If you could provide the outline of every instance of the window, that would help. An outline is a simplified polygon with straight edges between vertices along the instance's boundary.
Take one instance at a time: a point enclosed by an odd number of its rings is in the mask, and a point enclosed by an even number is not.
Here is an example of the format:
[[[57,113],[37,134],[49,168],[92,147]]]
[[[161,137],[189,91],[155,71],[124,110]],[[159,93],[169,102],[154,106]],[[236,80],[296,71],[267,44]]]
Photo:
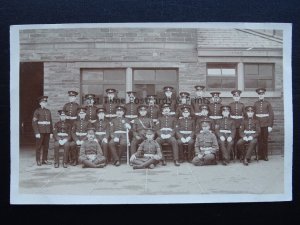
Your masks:
[[[125,69],[81,69],[81,104],[85,103],[84,102],[84,96],[87,94],[96,94],[96,105],[103,104],[103,99],[106,94],[105,90],[108,88],[113,88],[118,91],[117,96],[124,99],[126,95],[125,90],[126,73]]]
[[[155,94],[160,95],[164,86],[170,86],[174,87],[174,90],[177,95],[178,85],[178,73],[177,69],[134,69],[133,72],[133,90],[137,92],[137,97],[140,98],[144,98],[148,95],[151,94]]]
[[[245,84],[244,86],[246,91],[251,91],[256,89],[260,87],[264,87],[268,90],[273,91],[274,89],[274,64],[268,63],[270,64],[266,64],[260,63],[262,64],[246,63],[248,64],[244,64],[244,76]]]
[[[235,63],[208,63],[207,66],[207,89],[210,90],[219,90],[217,91],[226,90],[231,90],[237,87],[237,64]]]

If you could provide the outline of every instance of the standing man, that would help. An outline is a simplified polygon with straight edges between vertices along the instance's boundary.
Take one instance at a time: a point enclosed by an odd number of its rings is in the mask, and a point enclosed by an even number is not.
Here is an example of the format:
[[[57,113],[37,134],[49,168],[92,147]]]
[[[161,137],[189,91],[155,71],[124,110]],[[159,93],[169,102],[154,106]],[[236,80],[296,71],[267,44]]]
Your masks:
[[[196,138],[195,145],[195,156],[192,162],[195,166],[212,165],[216,165],[217,163],[216,159],[216,155],[219,149],[217,139],[214,133],[212,133],[210,129],[211,123],[210,121],[202,121],[201,125],[201,129],[199,133]]]
[[[196,91],[196,95],[194,99],[193,98],[191,105],[192,103],[192,108],[196,117],[201,116],[200,107],[202,105],[208,105],[210,103],[208,99],[204,97],[204,93],[205,86],[201,85],[196,85],[194,87]]]
[[[137,92],[132,91],[128,91],[127,93],[129,98],[129,103],[125,104],[126,112],[126,113],[125,117],[130,120],[132,120],[138,117],[137,110],[138,106],[139,105],[135,103],[136,95],[135,97],[136,93]]]
[[[67,169],[68,155],[70,147],[71,133],[71,128],[70,124],[66,122],[66,115],[64,111],[62,110],[58,110],[58,113],[60,117],[60,121],[56,122],[54,126],[53,133],[55,141],[54,144],[54,158],[55,164],[54,162],[54,167],[57,168],[59,167],[59,148],[62,146],[64,148],[63,161],[63,167]]]
[[[156,104],[156,95],[148,95],[147,98],[148,103],[147,112],[147,117],[151,119],[153,123],[153,125],[155,125],[157,124],[160,112],[160,108],[158,104]]]
[[[194,115],[193,111],[194,112],[191,106],[190,100],[190,94],[187,92],[180,92],[180,100],[179,98],[180,103],[177,106],[176,113],[176,117],[179,118],[182,116],[182,110],[184,106],[190,106],[189,109],[190,107],[190,116],[193,116]]]
[[[175,116],[176,112],[177,104],[177,98],[173,92],[174,90],[174,88],[170,86],[165,86],[163,89],[164,93],[162,99],[163,100],[161,105],[161,109],[164,104],[168,104],[170,105],[170,109],[169,116]]]
[[[116,97],[116,89],[110,88],[108,89],[106,89],[106,91],[107,97],[105,97],[104,102],[104,106],[106,113],[105,117],[107,118],[110,123],[112,119],[116,117],[116,113],[115,110],[116,108],[119,104],[118,99]]]
[[[269,134],[272,130],[273,125],[274,121],[274,114],[272,106],[268,101],[264,100],[265,96],[266,89],[264,88],[259,88],[255,90],[259,96],[259,100],[255,102],[254,107],[255,111],[255,115],[257,119],[259,122],[261,131],[259,136],[258,137],[258,152],[259,158],[268,161],[268,138]]]
[[[216,122],[220,119],[222,118],[221,112],[221,108],[222,104],[221,103],[220,92],[213,92],[209,93],[212,95],[212,101],[209,105],[210,116],[208,116]]]
[[[35,110],[33,115],[32,124],[36,139],[36,161],[38,166],[41,166],[42,164],[51,165],[51,164],[48,160],[48,153],[50,136],[52,138],[53,127],[51,114],[50,110],[46,108],[47,104],[48,96],[42,96],[38,98],[39,105],[40,103],[40,108],[39,108]],[[40,161],[41,153],[41,149],[43,149],[42,154],[42,162]]]
[[[230,106],[224,106],[224,104],[221,108],[223,118],[217,121],[216,128],[216,133],[219,145],[221,149],[222,157],[222,164],[226,166],[230,161],[230,154],[232,150],[233,145],[235,136],[236,134],[236,130],[234,121],[229,117],[230,115]]]
[[[156,140],[160,145],[161,147],[161,144],[166,142],[170,144],[171,144],[173,152],[173,157],[175,166],[180,166],[179,162],[178,161],[179,158],[178,153],[178,145],[176,140],[174,136],[175,135],[176,119],[174,116],[170,116],[170,105],[165,103],[162,107],[162,114],[163,116],[159,118],[158,124],[157,127],[157,134],[158,136]],[[165,167],[166,163],[164,156],[162,156],[163,164]]]
[[[142,143],[146,138],[145,134],[147,129],[152,129],[152,121],[151,119],[146,117],[147,111],[147,105],[141,105],[138,107],[139,117],[135,119],[134,118],[134,122],[132,125],[133,138],[131,144],[131,155],[132,155],[136,152],[138,144]]]
[[[241,138],[240,139],[237,143],[237,146],[241,161],[243,158],[243,164],[247,166],[250,161],[253,150],[256,148],[257,142],[257,138],[259,137],[260,131],[260,125],[258,120],[254,118],[254,109],[252,106],[248,106],[244,108],[247,114],[247,118],[244,119],[241,124],[240,130],[240,134]],[[244,153],[245,147],[245,143],[248,143],[248,147]]]
[[[69,154],[71,159],[71,161],[70,163],[74,166],[76,166],[78,163],[79,151],[84,139],[86,138],[88,125],[90,124],[89,122],[85,120],[86,114],[86,107],[78,107],[78,117],[79,117],[77,121],[75,121],[72,127],[71,133],[73,141],[71,142],[70,146],[71,154]]]
[[[177,131],[176,133],[179,151],[179,153],[182,157],[182,160],[184,155],[183,145],[185,144],[189,145],[187,147],[187,161],[190,162],[192,161],[192,154],[194,143],[194,138],[195,132],[194,134],[195,126],[195,120],[190,117],[191,113],[191,106],[187,105],[186,105],[182,107],[181,111],[182,113],[180,118],[177,122]]]
[[[233,120],[235,124],[236,130],[235,135],[233,148],[235,149],[233,157],[235,158],[238,158],[237,153],[237,149],[236,144],[237,142],[240,138],[239,133],[240,133],[239,129],[244,117],[245,112],[244,108],[244,104],[240,102],[240,98],[242,91],[238,90],[234,90],[230,92],[233,94],[233,102],[229,104],[229,105],[231,109],[231,114],[230,116]]]
[[[86,105],[87,111],[86,111],[87,113],[86,120],[93,124],[94,123],[95,123],[97,119],[97,115],[96,110],[97,112],[97,108],[98,107],[94,106],[95,98],[96,97],[95,94],[89,94],[85,95],[85,97],[87,105],[87,107]]]
[[[99,107],[97,110],[97,114],[98,118],[96,122],[95,123],[95,132],[97,140],[101,147],[105,158],[108,160],[108,145],[110,125],[109,121],[105,118],[105,108],[103,107]]]
[[[126,151],[127,146],[129,142],[128,133],[127,133],[130,128],[131,130],[131,127],[128,119],[124,118],[124,115],[126,111],[125,107],[120,105],[116,107],[116,113],[117,117],[112,120],[110,124],[110,135],[111,139],[109,143],[110,150],[113,158],[113,164],[116,166],[120,166],[120,156],[121,158],[123,152]],[[119,153],[117,153],[117,145],[119,145]]]
[[[63,109],[66,113],[66,122],[69,122],[72,128],[74,122],[77,120],[77,110],[79,106],[77,102],[76,104],[76,100],[77,98],[78,92],[74,91],[68,91],[69,98],[69,102],[64,105]]]

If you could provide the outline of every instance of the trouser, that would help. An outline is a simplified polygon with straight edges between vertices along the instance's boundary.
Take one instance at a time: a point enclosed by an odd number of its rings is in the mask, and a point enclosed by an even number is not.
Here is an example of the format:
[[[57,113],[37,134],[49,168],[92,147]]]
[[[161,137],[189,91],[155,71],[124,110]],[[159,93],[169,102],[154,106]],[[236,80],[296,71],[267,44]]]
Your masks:
[[[193,154],[194,140],[192,137],[187,143],[183,143],[180,139],[177,140],[179,152],[179,158],[184,159],[185,154],[184,149],[184,145],[187,145],[187,161],[188,161],[192,160]],[[184,135],[183,137],[185,138],[189,136],[190,135]]]
[[[230,135],[223,134],[221,133],[225,138],[225,141],[221,141],[219,137],[218,139],[219,147],[220,147],[222,156],[222,159],[226,161],[227,162],[229,162],[230,158],[230,154],[234,143],[234,140],[233,140],[229,142],[228,143],[227,139]]]
[[[114,139],[112,138],[109,143],[109,148],[114,162],[119,161],[124,151],[126,151],[127,147],[126,134],[122,134],[115,137],[119,137],[119,142],[114,142]],[[119,150],[117,153],[117,145],[119,145]]]
[[[159,161],[155,159],[151,158],[138,158],[134,160],[133,159],[132,164],[135,165],[140,166],[136,169],[141,169],[149,167],[152,163],[153,164],[155,165],[159,163]]]
[[[104,157],[106,158],[107,161],[108,159],[108,145],[110,144],[103,142],[103,140],[105,136],[103,135],[96,135],[98,142],[100,145],[102,149]]]
[[[212,165],[216,165],[217,161],[216,163],[216,158],[215,154],[206,154],[201,158],[200,158],[197,156],[194,157],[192,161],[192,164],[196,165],[195,166]]]
[[[68,155],[69,159],[68,158],[69,163],[74,163],[75,161],[77,165],[78,163],[78,159],[81,145],[76,145],[78,144],[74,141],[73,140],[70,144],[70,150]],[[77,138],[81,141],[86,137],[84,136],[77,136]]]
[[[55,163],[59,163],[59,150],[61,146],[63,146],[64,150],[63,158],[63,162],[66,163],[68,162],[68,155],[70,147],[70,143],[68,142],[67,141],[64,145],[59,145],[61,144],[57,141],[55,141],[54,146],[54,159]]]
[[[40,161],[41,150],[43,147],[42,156],[42,161],[46,161],[48,157],[49,142],[50,138],[50,133],[41,133],[40,136],[40,138],[36,138],[36,161]]]
[[[171,144],[173,153],[173,158],[174,160],[178,160],[179,156],[177,155],[179,155],[178,150],[178,145],[176,139],[173,137],[171,137],[167,139],[163,139],[160,137],[159,137],[155,140],[157,141],[161,148],[162,150],[162,144],[165,143]],[[162,155],[162,160],[165,160],[165,158],[163,154]]]
[[[240,159],[244,158],[245,159],[250,159],[253,151],[255,149],[257,142],[257,138],[253,138],[253,140],[249,141],[247,141],[247,142],[241,138],[237,143],[237,148],[239,152],[240,158]],[[248,147],[246,150],[245,147],[246,142],[248,145]]]
[[[269,137],[268,127],[261,127],[261,131],[259,136],[258,139],[258,154],[259,158],[266,158],[268,155],[268,135]]]
[[[138,144],[142,143],[145,139],[146,138],[142,137],[139,139],[138,139],[135,137],[133,137],[131,144],[131,149],[130,147],[131,153],[132,156],[135,152],[136,154]]]
[[[96,165],[103,164],[106,162],[106,158],[103,156],[97,156],[97,158],[93,160],[89,160],[88,158],[82,159],[80,160],[82,164],[86,167],[91,168],[95,168],[98,166]]]
[[[239,158],[239,152],[237,150],[237,143],[241,137],[240,136],[240,128],[236,128],[236,130],[233,146],[234,152],[233,159],[238,158]]]

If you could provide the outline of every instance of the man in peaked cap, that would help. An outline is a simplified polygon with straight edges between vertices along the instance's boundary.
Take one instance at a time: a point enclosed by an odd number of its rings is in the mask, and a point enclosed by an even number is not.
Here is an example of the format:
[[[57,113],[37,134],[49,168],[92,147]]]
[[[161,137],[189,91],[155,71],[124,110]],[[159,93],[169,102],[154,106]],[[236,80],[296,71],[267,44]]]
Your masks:
[[[223,165],[227,165],[229,163],[230,159],[230,153],[231,153],[234,141],[236,130],[234,121],[230,117],[230,106],[223,105],[221,108],[223,118],[219,120],[217,120],[216,127],[216,134],[220,148],[221,148],[222,158],[222,163]]]
[[[129,102],[125,104],[126,109],[126,113],[125,117],[131,120],[132,120],[138,117],[137,109],[139,104],[138,104],[135,102],[136,96],[135,97],[136,93],[135,91],[128,91],[127,93],[129,98]]]
[[[215,130],[215,120],[214,120],[210,118],[209,117],[209,109],[208,105],[204,104],[203,104],[199,106],[200,110],[200,112],[201,116],[198,116],[197,120],[196,121],[196,133],[199,133],[201,129],[201,125],[203,120],[207,121],[207,120],[211,122],[211,126],[210,128],[213,133]]]
[[[170,86],[165,86],[163,89],[163,95],[160,100],[162,100],[161,103],[161,107],[160,105],[161,109],[163,105],[167,103],[168,104],[170,105],[170,110],[169,115],[171,116],[175,116],[177,104],[177,99],[174,92],[174,88]]]
[[[117,90],[113,88],[109,88],[107,89],[106,90],[106,94],[107,96],[105,97],[103,106],[104,106],[106,113],[105,117],[109,120],[109,123],[114,117],[115,119],[116,115],[115,109],[120,103],[119,99],[117,99],[116,94]]]
[[[180,96],[179,100],[180,102],[177,106],[176,113],[176,117],[179,118],[182,116],[182,112],[183,106],[191,106],[190,98],[190,94],[187,92],[180,92],[179,96]],[[193,116],[194,115],[192,107],[188,107],[190,108],[190,116]]]
[[[35,134],[36,142],[36,161],[38,166],[40,166],[43,164],[49,165],[51,164],[48,160],[48,153],[50,136],[52,136],[53,128],[52,119],[50,110],[46,108],[47,104],[48,96],[42,96],[38,98],[38,100],[40,107],[34,111],[32,122],[32,126]],[[41,153],[41,149],[43,149],[42,152],[42,162],[40,161]]]
[[[86,107],[82,106],[80,106],[77,111],[78,115],[78,119],[74,122],[72,128],[71,133],[73,141],[70,144],[70,158],[71,160],[70,165],[71,163],[74,167],[75,166],[78,164],[78,160],[80,147],[82,145],[83,141],[86,137],[87,133],[87,128],[89,124],[89,122],[85,120],[86,114]]]
[[[131,144],[131,155],[135,153],[138,145],[146,139],[145,133],[147,129],[153,128],[152,121],[151,119],[146,117],[147,113],[147,105],[139,105],[138,108],[139,117],[134,119],[134,123],[133,121],[132,126],[133,138]]]
[[[254,107],[250,106],[246,106],[248,107],[245,107],[246,114],[246,118],[242,121],[240,128],[240,137],[241,137],[237,143],[237,147],[239,152],[241,162],[243,159],[243,164],[247,166],[250,161],[253,150],[256,148],[257,143],[257,139],[259,136],[261,128],[260,127],[259,122],[258,120],[254,118]],[[245,143],[248,143],[248,147],[245,153]]]
[[[209,104],[210,118],[216,121],[217,120],[222,118],[221,112],[221,108],[222,104],[221,105],[220,101],[221,103],[220,92],[212,92],[210,93],[212,96],[212,102]]]
[[[194,144],[194,138],[195,132],[194,134],[195,126],[195,122],[190,115],[191,115],[191,107],[190,105],[186,105],[182,107],[181,111],[181,115],[179,119],[178,121],[177,119],[177,131],[176,133],[179,151],[179,155],[180,153],[182,160],[184,157],[184,147],[183,145],[187,144],[187,161],[191,162],[192,158],[192,152]]]
[[[158,162],[162,159],[162,155],[160,146],[154,139],[154,131],[151,129],[147,129],[145,133],[146,138],[140,145],[136,153],[133,154],[130,159],[131,164],[134,164],[133,169],[141,169],[148,168],[153,169]]]
[[[200,109],[200,105],[204,105],[202,104],[208,105],[210,103],[208,99],[204,97],[204,93],[205,86],[201,85],[196,85],[195,87],[194,85],[196,95],[194,99],[193,97],[191,104],[192,104],[192,108],[196,117],[201,116]]]
[[[57,168],[59,167],[59,151],[60,147],[64,147],[63,162],[63,168],[67,168],[69,149],[70,149],[71,131],[71,126],[70,124],[66,122],[66,116],[65,111],[61,110],[57,110],[60,117],[60,121],[56,122],[54,126],[53,133],[55,141],[54,144],[54,167]]]
[[[153,125],[157,125],[156,124],[158,121],[159,116],[160,112],[160,108],[158,104],[156,104],[156,95],[148,95],[147,98],[148,107],[147,110],[147,117],[151,119],[153,123]]]
[[[109,147],[113,158],[113,164],[116,166],[120,166],[120,159],[122,155],[122,153],[126,151],[127,145],[129,145],[128,134],[128,133],[131,128],[130,122],[127,118],[123,118],[126,111],[125,107],[121,105],[120,105],[116,107],[116,113],[117,117],[113,119],[112,120],[110,124],[110,135],[111,139],[109,143]],[[117,152],[117,145],[119,145],[119,152]]]
[[[96,137],[103,151],[104,157],[105,155],[106,160],[108,160],[108,145],[110,133],[109,132],[110,128],[110,124],[108,120],[106,119],[105,114],[106,112],[104,107],[103,106],[99,106],[97,110],[97,114],[98,118],[96,122],[95,123],[95,131]]]
[[[85,97],[87,105],[86,104],[87,111],[86,120],[90,122],[91,123],[95,123],[97,119],[97,115],[96,110],[97,112],[97,108],[98,107],[94,106],[95,100],[95,96],[96,98],[95,94],[88,94],[86,95],[85,96]]]
[[[79,161],[83,164],[82,168],[103,168],[105,165],[106,159],[104,155],[103,157],[103,153],[100,145],[95,137],[95,127],[91,124],[90,123],[87,129],[87,139],[85,139],[80,148],[80,154]]]
[[[169,115],[170,109],[170,105],[165,103],[162,107],[162,116],[158,120],[157,130],[157,134],[158,136],[156,140],[160,145],[165,142],[171,144],[173,152],[173,157],[175,166],[180,166],[179,162],[178,161],[179,159],[178,146],[177,142],[175,138],[176,118],[172,116]],[[164,155],[162,159],[163,161],[163,165],[167,165],[164,157]]]
[[[273,108],[269,101],[265,100],[265,95],[266,89],[264,88],[260,88],[256,89],[256,91],[259,96],[259,100],[254,103],[255,116],[259,122],[261,131],[260,135],[258,137],[258,152],[259,158],[268,161],[268,137],[273,128],[274,119],[274,115]]]
[[[201,123],[201,129],[199,133],[197,134],[195,142],[195,156],[193,159],[192,163],[196,166],[211,165],[215,165],[217,164],[216,159],[216,155],[219,149],[217,139],[214,133],[212,133],[210,129],[212,123],[208,120],[203,120]]]
[[[233,120],[235,124],[236,129],[233,148],[234,148],[234,153],[233,157],[236,158],[238,158],[237,153],[236,143],[240,138],[239,133],[240,126],[244,117],[245,112],[244,108],[245,108],[243,103],[240,102],[240,98],[242,91],[238,90],[234,90],[230,92],[233,96],[233,103],[232,101],[229,105],[231,109],[231,114],[230,116]]]
[[[79,105],[76,101],[78,93],[79,92],[74,91],[70,90],[72,91],[68,91],[69,101],[69,102],[64,105],[63,110],[65,111],[66,115],[66,121],[70,123],[72,127],[73,123],[77,120],[77,110],[79,106]]]

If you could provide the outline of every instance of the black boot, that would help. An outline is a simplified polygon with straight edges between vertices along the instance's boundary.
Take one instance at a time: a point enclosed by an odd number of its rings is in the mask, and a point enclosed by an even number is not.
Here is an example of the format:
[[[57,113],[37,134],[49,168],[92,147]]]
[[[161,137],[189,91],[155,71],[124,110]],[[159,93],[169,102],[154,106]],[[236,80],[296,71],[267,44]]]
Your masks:
[[[179,164],[178,160],[174,160],[174,165],[176,166],[180,166],[180,162]]]

